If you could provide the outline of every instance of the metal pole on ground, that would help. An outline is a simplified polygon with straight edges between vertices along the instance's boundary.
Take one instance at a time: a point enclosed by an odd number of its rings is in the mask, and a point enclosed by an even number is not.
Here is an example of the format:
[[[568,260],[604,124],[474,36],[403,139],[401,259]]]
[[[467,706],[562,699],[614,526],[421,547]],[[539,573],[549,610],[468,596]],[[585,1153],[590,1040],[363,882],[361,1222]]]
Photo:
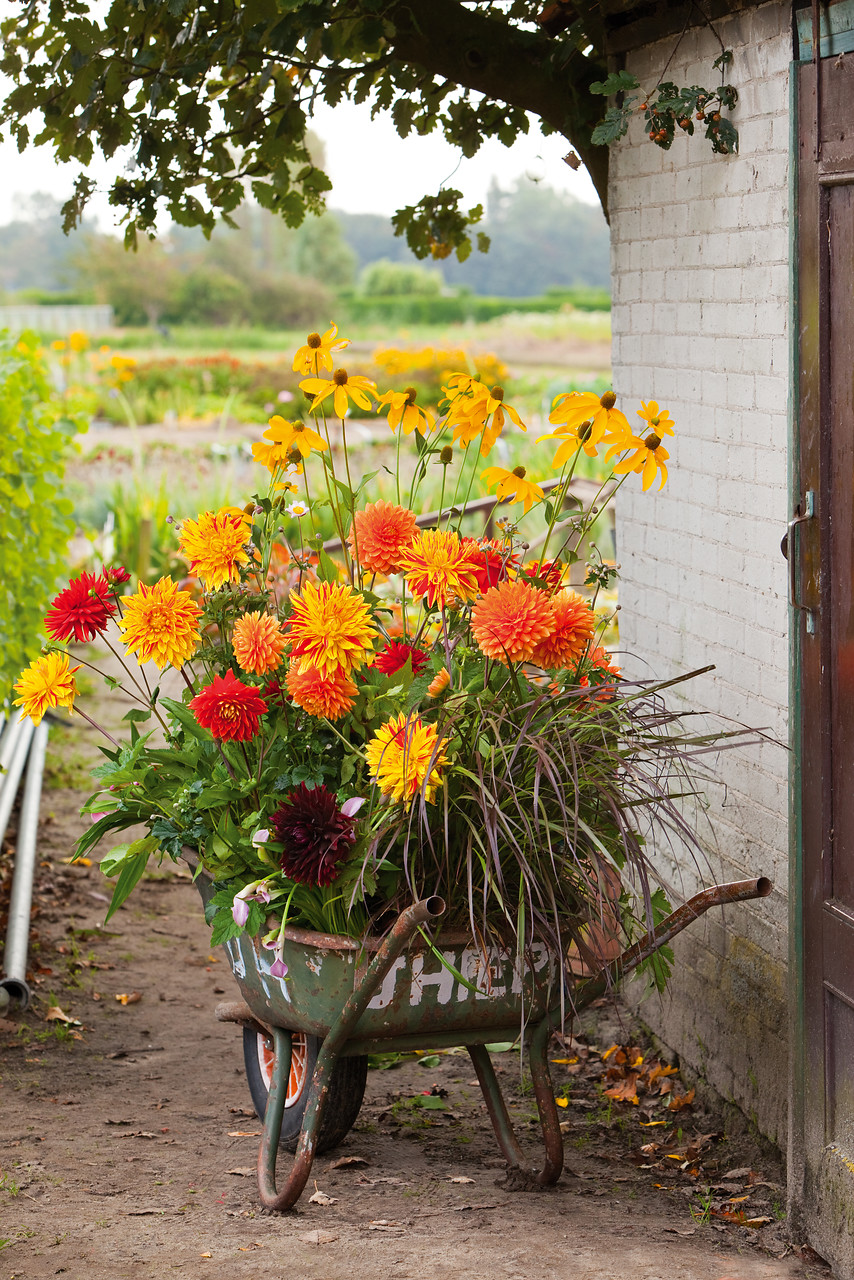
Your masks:
[[[5,765],[7,756],[2,749],[11,730],[20,729],[13,746],[9,746],[7,772],[2,779],[0,795],[0,841],[4,836],[22,771],[29,751],[29,759],[20,814],[8,923],[3,960],[4,976],[0,981],[0,1011],[15,1001],[23,1010],[29,1005],[31,993],[26,976],[39,809],[49,725],[43,720],[36,728],[29,720],[23,723],[10,723],[0,746],[0,758]]]

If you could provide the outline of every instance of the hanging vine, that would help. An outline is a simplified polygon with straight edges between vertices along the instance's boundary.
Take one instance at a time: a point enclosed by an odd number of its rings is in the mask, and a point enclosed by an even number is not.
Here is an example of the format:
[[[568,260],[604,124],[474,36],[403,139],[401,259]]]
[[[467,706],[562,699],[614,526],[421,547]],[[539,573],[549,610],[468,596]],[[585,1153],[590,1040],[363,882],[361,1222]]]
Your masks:
[[[725,82],[726,69],[732,62],[732,51],[724,49],[712,65],[721,72],[721,83],[715,90],[696,85],[680,87],[671,81],[659,81],[652,93],[645,96],[635,91],[640,89],[639,78],[624,70],[612,73],[603,81],[596,81],[589,86],[592,93],[608,97],[618,95],[618,103],[608,108],[603,118],[591,133],[592,143],[609,145],[626,134],[632,117],[639,111],[643,113],[649,139],[664,150],[670,150],[678,128],[690,136],[695,133],[695,120],[705,127],[705,136],[711,143],[713,152],[726,155],[738,152],[738,131],[723,112],[732,110],[738,99],[738,92],[733,85]]]

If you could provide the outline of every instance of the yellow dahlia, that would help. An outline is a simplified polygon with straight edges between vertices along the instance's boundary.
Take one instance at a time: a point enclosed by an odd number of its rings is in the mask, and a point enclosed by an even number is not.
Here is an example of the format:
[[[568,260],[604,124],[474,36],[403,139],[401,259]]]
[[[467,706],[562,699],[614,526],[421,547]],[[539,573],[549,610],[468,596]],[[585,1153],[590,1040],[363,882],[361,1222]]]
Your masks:
[[[216,590],[227,582],[239,579],[239,566],[248,564],[250,559],[244,548],[250,537],[250,520],[240,509],[226,508],[215,513],[208,511],[200,514],[197,521],[185,520],[180,531],[179,550],[188,562],[192,571],[203,581],[207,590]]]
[[[422,792],[427,803],[432,802],[437,788],[441,783],[440,769],[448,762],[444,748],[446,740],[440,737],[434,725],[424,724],[418,715],[408,717],[402,713],[387,722],[366,746],[366,757],[371,775],[376,781],[383,795],[391,796],[393,802],[403,802],[408,810],[414,797]]]
[[[235,657],[241,669],[249,673],[264,674],[278,667],[282,659],[282,653],[287,644],[287,639],[275,616],[265,612],[244,614],[234,624],[232,643]]]
[[[370,394],[376,394],[376,384],[361,375],[349,376],[346,369],[336,370],[331,379],[311,378],[303,380],[299,385],[301,390],[314,397],[310,408],[313,413],[328,396],[332,395],[334,412],[339,417],[344,418],[348,411],[350,398],[362,410],[370,410],[371,406]]]
[[[437,530],[420,533],[401,557],[400,566],[406,575],[407,582],[414,596],[425,598],[430,606],[437,605],[444,607],[453,599],[467,601],[475,598],[478,593],[477,575],[471,547],[463,544],[455,532]]]
[[[386,574],[396,571],[399,567],[402,554],[410,547],[417,533],[416,517],[413,512],[401,506],[380,500],[355,513],[354,528],[350,534],[350,544],[360,565],[371,572]]]
[[[177,668],[194,655],[200,639],[198,620],[201,612],[188,591],[182,590],[169,577],[163,577],[151,587],[141,582],[138,593],[123,598],[123,616],[117,621],[124,634],[123,639],[129,653],[135,652],[141,665],[152,659],[160,669],[170,664]]]
[[[372,642],[377,632],[370,618],[369,607],[361,594],[354,592],[349,585],[323,582],[317,587],[307,582],[301,594],[295,593],[290,596],[292,607],[289,628],[292,643],[291,656],[305,661],[330,676],[341,667],[347,674],[362,665],[372,648]]]
[[[554,611],[554,623],[552,633],[537,646],[530,658],[538,666],[548,669],[564,668],[574,666],[587,649],[595,629],[595,616],[586,599],[571,589],[565,588],[550,598]]]
[[[324,368],[331,371],[333,367],[332,354],[349,346],[349,339],[337,339],[337,325],[332,324],[322,336],[316,332],[310,333],[307,337],[305,345],[299,348],[295,354],[292,367],[294,372],[317,375]]]
[[[22,673],[13,690],[21,695],[14,701],[14,705],[23,707],[21,720],[29,716],[37,726],[48,709],[61,706],[72,712],[74,699],[78,692],[73,674],[81,667],[69,668],[69,656],[64,653],[50,653],[36,659]]]
[[[295,703],[311,716],[338,719],[352,709],[358,692],[356,686],[344,669],[338,668],[333,671],[322,671],[308,663],[292,662],[289,667],[286,679],[287,688]]]
[[[529,660],[539,644],[548,637],[554,627],[554,612],[550,598],[543,592],[518,579],[502,583],[490,589],[474,608],[471,620],[472,635],[481,650],[486,656],[504,664]]]

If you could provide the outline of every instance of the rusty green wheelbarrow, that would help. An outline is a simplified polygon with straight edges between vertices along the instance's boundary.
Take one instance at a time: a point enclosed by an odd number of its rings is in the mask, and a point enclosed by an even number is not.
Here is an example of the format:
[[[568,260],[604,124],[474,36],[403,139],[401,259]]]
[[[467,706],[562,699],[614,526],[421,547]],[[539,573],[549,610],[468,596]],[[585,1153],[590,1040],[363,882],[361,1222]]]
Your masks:
[[[364,1091],[368,1053],[466,1047],[471,1058],[501,1152],[511,1168],[540,1187],[556,1183],[563,1169],[563,1142],[547,1058],[550,1034],[561,1026],[569,1010],[558,997],[559,962],[544,947],[533,944],[521,969],[513,952],[473,947],[468,940],[442,934],[430,945],[423,930],[444,914],[445,902],[434,896],[407,908],[382,940],[361,941],[288,927],[284,955],[289,972],[285,980],[271,974],[271,953],[245,934],[225,944],[243,1000],[218,1005],[217,1019],[242,1025],[248,1083],[263,1129],[257,1164],[260,1199],[268,1210],[283,1211],[295,1205],[307,1183],[315,1155],[337,1144],[356,1120]],[[712,887],[695,896],[594,976],[582,981],[572,994],[572,1013],[585,1008],[711,906],[767,896],[773,885],[765,877]],[[530,1167],[517,1141],[486,1045],[516,1039],[521,1035],[527,1047],[545,1151],[541,1167]],[[296,1152],[283,1186],[277,1187],[276,1170],[280,1146]],[[214,891],[203,875],[196,881],[205,898]]]

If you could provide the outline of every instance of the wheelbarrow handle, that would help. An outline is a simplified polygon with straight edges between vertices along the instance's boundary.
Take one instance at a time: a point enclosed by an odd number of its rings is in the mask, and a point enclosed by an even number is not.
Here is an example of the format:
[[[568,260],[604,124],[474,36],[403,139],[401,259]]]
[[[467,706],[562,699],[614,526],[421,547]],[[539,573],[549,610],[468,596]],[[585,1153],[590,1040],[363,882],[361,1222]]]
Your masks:
[[[329,1083],[340,1052],[392,965],[420,926],[441,916],[447,908],[444,899],[434,896],[409,906],[399,916],[325,1038],[318,1055],[308,1095],[305,1113],[295,1158],[284,1186],[277,1191],[275,1175],[278,1146],[290,1067],[290,1034],[278,1027],[273,1028],[275,1055],[257,1167],[260,1198],[266,1209],[280,1212],[293,1206],[303,1191],[311,1171],[323,1111],[329,1091]]]

